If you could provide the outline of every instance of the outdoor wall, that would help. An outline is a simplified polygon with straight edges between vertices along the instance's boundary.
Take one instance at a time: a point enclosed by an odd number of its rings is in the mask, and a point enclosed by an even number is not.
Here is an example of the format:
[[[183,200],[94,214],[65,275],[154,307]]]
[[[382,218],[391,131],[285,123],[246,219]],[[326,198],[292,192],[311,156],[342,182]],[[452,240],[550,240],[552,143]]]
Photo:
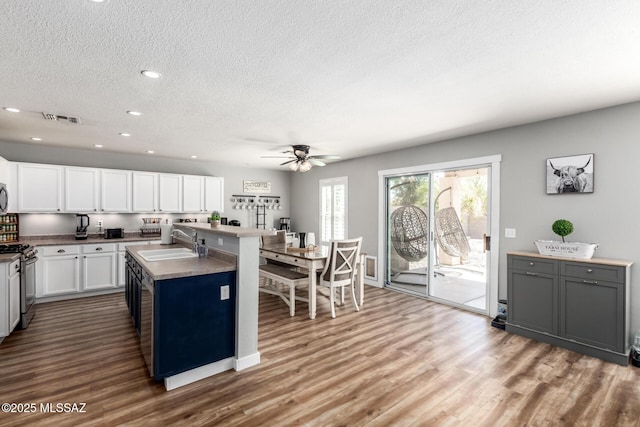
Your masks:
[[[353,160],[343,161],[292,176],[291,185],[291,216],[296,225],[296,231],[319,231],[319,179],[349,176],[348,233],[350,237],[363,236],[363,251],[378,256],[378,263],[382,262],[378,249],[378,188],[378,171],[502,154],[500,194],[500,236],[492,236],[499,239],[499,298],[506,298],[506,252],[514,250],[536,250],[533,241],[537,239],[557,239],[551,230],[553,220],[565,218],[573,222],[575,230],[566,240],[600,243],[595,257],[631,259],[636,263],[632,268],[632,332],[640,328],[640,259],[638,218],[640,210],[635,174],[640,155],[640,102],[450,140]],[[594,194],[546,195],[546,158],[594,153]],[[505,239],[504,228],[516,228],[517,239]]]

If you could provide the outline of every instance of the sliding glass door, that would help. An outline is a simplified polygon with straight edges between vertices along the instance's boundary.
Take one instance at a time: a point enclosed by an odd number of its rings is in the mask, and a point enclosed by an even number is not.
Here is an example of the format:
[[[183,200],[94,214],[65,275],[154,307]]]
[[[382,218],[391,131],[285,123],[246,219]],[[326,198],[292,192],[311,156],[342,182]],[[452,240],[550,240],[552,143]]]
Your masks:
[[[386,207],[386,264],[385,285],[394,289],[426,297],[452,305],[485,313],[488,309],[487,297],[489,293],[488,282],[490,230],[490,197],[491,167],[484,165],[472,167],[403,173],[385,177]]]

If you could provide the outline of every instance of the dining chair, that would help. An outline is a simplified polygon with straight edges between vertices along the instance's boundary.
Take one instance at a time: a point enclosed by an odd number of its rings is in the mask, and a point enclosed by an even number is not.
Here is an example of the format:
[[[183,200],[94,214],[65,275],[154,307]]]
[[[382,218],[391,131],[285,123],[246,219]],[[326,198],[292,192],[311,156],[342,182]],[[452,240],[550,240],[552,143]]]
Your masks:
[[[352,302],[356,311],[360,311],[355,296],[355,277],[358,266],[362,237],[354,239],[336,240],[330,241],[330,246],[326,264],[324,269],[319,277],[318,286],[324,286],[330,288],[329,296],[331,308],[331,314],[332,318],[336,318],[335,309],[335,294],[339,288],[341,292],[341,303],[344,304],[344,291],[345,287],[350,287]]]

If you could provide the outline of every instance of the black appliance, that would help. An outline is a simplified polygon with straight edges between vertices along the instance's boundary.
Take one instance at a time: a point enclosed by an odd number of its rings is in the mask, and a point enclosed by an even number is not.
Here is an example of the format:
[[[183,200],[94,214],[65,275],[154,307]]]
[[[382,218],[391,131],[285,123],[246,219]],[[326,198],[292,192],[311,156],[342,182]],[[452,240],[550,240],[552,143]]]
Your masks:
[[[288,232],[290,231],[290,218],[285,217],[281,217],[280,220],[280,230],[284,230]]]
[[[36,275],[35,270],[35,266],[37,259],[37,249],[30,245],[26,244],[8,244],[0,245],[0,253],[4,254],[9,253],[21,254],[20,263],[20,301],[21,317],[18,327],[25,330],[35,314],[35,281]]]
[[[105,233],[104,237],[105,239],[124,238],[124,230],[121,228],[107,228],[106,230],[105,228]]]
[[[239,220],[230,220],[228,223],[228,225],[233,226],[241,226],[241,224]]]
[[[89,216],[85,214],[75,214],[78,220],[78,224],[76,228],[75,238],[78,240],[83,240],[87,239],[88,235],[87,229],[90,223]]]

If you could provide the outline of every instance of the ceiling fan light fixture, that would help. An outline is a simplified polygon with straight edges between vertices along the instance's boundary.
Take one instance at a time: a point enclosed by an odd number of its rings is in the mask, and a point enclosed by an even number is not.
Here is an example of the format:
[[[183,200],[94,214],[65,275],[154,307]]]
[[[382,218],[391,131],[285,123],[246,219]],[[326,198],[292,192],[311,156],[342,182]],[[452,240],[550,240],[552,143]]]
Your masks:
[[[299,167],[299,162],[297,161],[290,163],[289,166],[288,166],[291,171],[297,171]]]
[[[304,160],[304,161],[300,163],[299,171],[304,173],[310,170],[312,166],[310,162],[308,160]]]

